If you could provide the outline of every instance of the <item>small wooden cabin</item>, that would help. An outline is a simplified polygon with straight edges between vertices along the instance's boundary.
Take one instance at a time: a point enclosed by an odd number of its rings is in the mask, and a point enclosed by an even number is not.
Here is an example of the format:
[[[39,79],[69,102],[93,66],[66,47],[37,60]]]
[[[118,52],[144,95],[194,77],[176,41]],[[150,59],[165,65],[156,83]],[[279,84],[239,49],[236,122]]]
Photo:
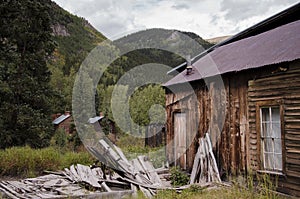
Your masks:
[[[165,84],[166,92],[167,126],[166,124],[167,156],[169,162],[191,172],[198,144],[198,138],[209,132],[212,139],[214,151],[221,176],[245,174],[250,171],[259,174],[267,173],[278,180],[278,190],[293,195],[300,196],[300,21],[299,14],[300,3],[240,33],[228,40],[214,47],[204,55],[198,58],[192,65],[193,69],[189,72],[183,71]]]
[[[67,134],[71,134],[71,125],[73,121],[71,116],[70,111],[65,111],[65,113],[64,114],[60,114],[60,113],[52,115],[52,123],[54,126],[55,130],[59,129],[63,129]]]

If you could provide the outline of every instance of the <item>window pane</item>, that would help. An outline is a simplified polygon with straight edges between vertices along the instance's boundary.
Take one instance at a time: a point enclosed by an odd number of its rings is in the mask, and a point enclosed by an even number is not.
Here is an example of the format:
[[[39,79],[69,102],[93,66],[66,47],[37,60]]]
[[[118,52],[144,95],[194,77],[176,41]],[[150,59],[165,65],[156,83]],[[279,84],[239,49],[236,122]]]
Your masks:
[[[280,153],[281,155],[282,151],[282,148],[281,139],[274,139],[274,143],[275,153]]]
[[[261,109],[262,113],[262,118],[261,118],[263,122],[265,121],[269,122],[270,120],[269,108],[263,108]]]
[[[264,160],[265,169],[273,169],[274,160],[273,155],[274,154],[267,153],[263,154],[265,155],[265,162]]]
[[[273,153],[272,139],[270,139],[266,138],[264,141],[264,152],[272,152]]]
[[[272,121],[279,122],[280,120],[280,114],[279,107],[272,107],[271,110],[272,117]]]
[[[280,170],[281,172],[282,168],[282,155],[275,155],[275,161],[274,166],[276,170]]]
[[[267,137],[271,138],[272,136],[271,132],[270,123],[268,122],[264,122],[266,123],[262,123],[261,136],[262,137]]]
[[[272,123],[272,130],[273,132],[272,137],[275,138],[281,138],[281,130],[280,123]]]
[[[262,123],[261,136],[262,137],[266,137],[267,135],[267,131],[268,129],[269,123]]]

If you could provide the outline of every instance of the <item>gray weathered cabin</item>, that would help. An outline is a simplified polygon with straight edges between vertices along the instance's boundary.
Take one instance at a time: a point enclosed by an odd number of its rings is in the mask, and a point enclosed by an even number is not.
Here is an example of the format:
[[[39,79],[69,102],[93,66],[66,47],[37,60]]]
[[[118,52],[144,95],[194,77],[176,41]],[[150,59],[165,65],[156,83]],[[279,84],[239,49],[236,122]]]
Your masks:
[[[278,190],[293,195],[300,196],[300,19],[299,15],[300,3],[250,28],[215,46],[197,58],[192,64],[192,72],[183,71],[165,84],[166,90],[167,125],[166,124],[167,156],[169,162],[191,172],[198,144],[198,138],[203,137],[206,132],[210,133],[220,173],[223,178],[229,175],[237,175],[249,172],[260,174],[266,173],[278,179]]]

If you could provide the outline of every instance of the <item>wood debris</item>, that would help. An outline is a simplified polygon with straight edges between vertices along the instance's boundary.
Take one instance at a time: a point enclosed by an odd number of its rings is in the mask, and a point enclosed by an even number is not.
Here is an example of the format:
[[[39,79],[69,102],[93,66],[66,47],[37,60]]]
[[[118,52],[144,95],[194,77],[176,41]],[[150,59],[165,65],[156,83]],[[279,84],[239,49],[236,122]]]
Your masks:
[[[66,168],[62,171],[58,172],[47,171],[48,175],[16,181],[0,181],[0,193],[9,198],[19,198],[23,199],[28,198],[42,199],[53,198],[79,198],[83,197],[94,198],[120,198],[126,195],[136,196],[137,190],[141,190],[146,197],[150,198],[157,193],[158,190],[165,189],[173,189],[179,192],[189,186],[173,188],[164,180],[162,180],[164,176],[169,176],[168,169],[164,168],[155,169],[152,164],[146,156],[140,156],[129,161],[123,153],[122,150],[113,144],[105,141],[105,139],[101,139],[96,146],[88,147],[88,150],[99,160],[115,172],[108,175],[99,167],[90,167],[79,164],[70,166],[70,168]],[[199,182],[207,187],[207,183],[217,182],[221,182],[216,163],[212,150],[211,143],[208,135],[204,138],[200,139],[200,145],[194,163],[194,168],[191,177],[191,183],[195,183]]]
[[[166,188],[156,171],[156,170],[146,156],[139,156],[131,161],[127,160],[121,149],[114,145],[111,146],[103,139],[99,141],[99,146],[94,148],[88,148],[99,160],[106,161],[104,162],[114,166],[109,168],[114,170],[114,173],[105,178],[104,171],[99,167],[90,167],[79,164],[70,166],[70,168],[66,168],[60,172],[55,172],[47,171],[48,175],[16,181],[0,181],[0,193],[9,198],[42,198],[66,198],[79,197],[98,198],[103,197],[116,198],[120,198],[125,195],[135,195],[137,190],[141,190],[149,199],[155,194],[157,190]],[[164,171],[161,167],[160,172]]]
[[[192,171],[190,179],[190,184],[196,183],[203,184],[211,182],[216,182],[221,183],[221,181],[217,165],[212,149],[211,141],[208,133],[206,133],[205,137],[199,139],[199,146],[195,157]]]

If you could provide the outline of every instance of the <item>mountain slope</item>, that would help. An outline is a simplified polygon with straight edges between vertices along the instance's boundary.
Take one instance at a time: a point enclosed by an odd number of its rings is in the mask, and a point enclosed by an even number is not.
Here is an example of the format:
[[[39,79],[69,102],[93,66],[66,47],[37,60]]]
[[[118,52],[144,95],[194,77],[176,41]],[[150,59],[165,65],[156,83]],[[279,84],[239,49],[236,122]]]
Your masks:
[[[133,49],[129,52],[124,55],[119,59],[114,62],[115,65],[121,66],[124,72],[128,71],[136,66],[148,63],[158,63],[166,65],[173,68],[180,64],[184,62],[187,56],[189,55],[193,57],[197,55],[206,49],[213,45],[203,39],[199,36],[194,33],[188,32],[183,32],[178,30],[156,29],[149,29],[147,30],[141,31],[129,35],[117,40],[112,43],[119,47],[120,47],[121,51],[125,49]],[[113,76],[109,79],[118,79],[112,74],[108,74]],[[118,74],[120,77],[120,73],[118,69]],[[115,83],[117,82],[109,81]]]
[[[60,7],[55,3],[48,0],[41,0],[50,6],[52,10],[50,14],[54,40],[57,44],[56,49],[49,61],[48,65],[52,75],[50,83],[53,89],[57,91],[57,96],[53,98],[52,102],[53,106],[53,111],[60,112],[67,109],[71,110],[72,92],[75,75],[84,59],[93,48],[106,39],[104,35],[99,32],[83,18],[71,14]],[[148,63],[160,63],[171,67],[175,67],[185,61],[185,55],[195,56],[212,45],[199,36],[190,32],[183,32],[175,30],[155,29],[143,30],[114,41],[113,44],[127,47],[134,46],[140,48],[144,47],[140,45],[153,42],[153,46],[158,46],[158,49],[143,49],[135,50],[124,55],[112,63],[104,73],[99,83],[101,89],[98,89],[98,92],[105,92],[108,86],[116,84],[120,77],[136,66]],[[169,51],[159,49],[160,44],[162,48],[169,47]],[[103,95],[99,93],[100,97]],[[179,56],[179,54],[184,56]]]
[[[77,71],[80,65],[83,60],[87,55],[95,46],[101,42],[106,39],[106,38],[91,25],[90,25],[88,21],[83,18],[73,15],[69,13],[60,7],[56,3],[48,1],[52,9],[51,17],[52,23],[52,27],[54,38],[57,44],[57,50],[61,56],[65,58],[65,64],[63,68],[64,74],[68,74],[71,68],[73,68]]]

